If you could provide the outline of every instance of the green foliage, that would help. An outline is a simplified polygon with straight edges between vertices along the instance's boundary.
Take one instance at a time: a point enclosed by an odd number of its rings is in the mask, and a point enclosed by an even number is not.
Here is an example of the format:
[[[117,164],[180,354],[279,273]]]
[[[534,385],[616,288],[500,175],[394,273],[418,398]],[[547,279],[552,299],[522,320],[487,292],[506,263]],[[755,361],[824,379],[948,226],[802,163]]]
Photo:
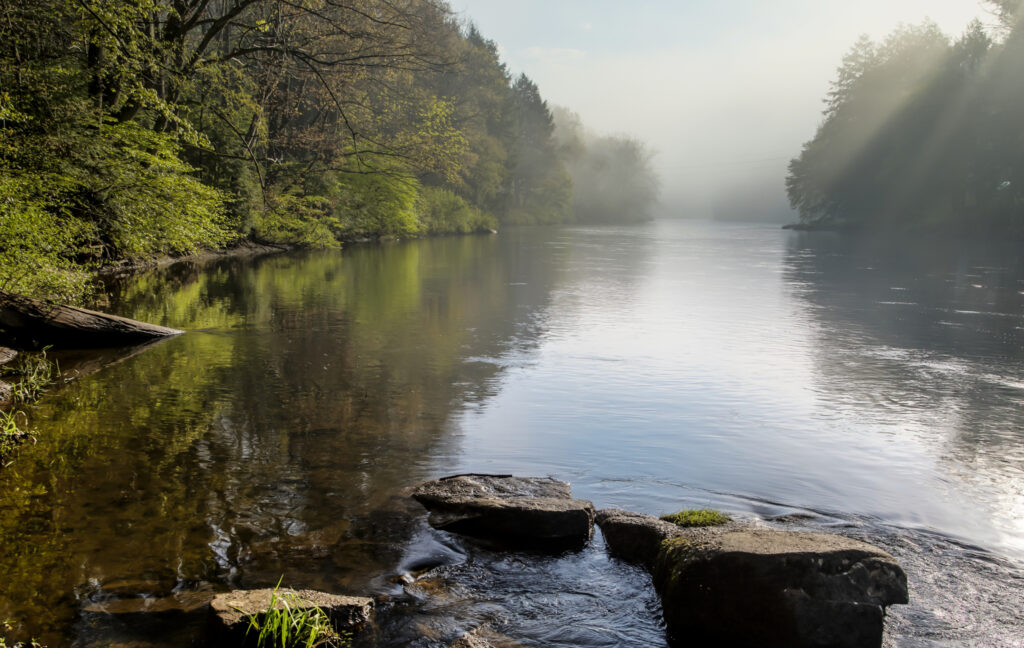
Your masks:
[[[405,237],[416,236],[422,231],[416,212],[416,201],[420,186],[419,181],[405,170],[401,164],[388,158],[369,158],[363,157],[353,162],[338,178],[336,189],[339,196],[336,212],[339,222],[339,235],[344,238],[353,238],[386,236]]]
[[[47,188],[52,188],[45,174],[22,174],[18,176],[8,175],[0,166],[0,291],[23,294],[48,296],[65,301],[75,301],[88,293],[89,265],[77,259],[76,255],[84,243],[88,229],[85,224],[62,214],[58,203],[48,199]]]
[[[731,520],[729,516],[718,511],[707,509],[688,509],[672,514],[661,516],[662,520],[669,522],[681,527],[703,527],[716,526],[725,524]]]
[[[45,348],[37,353],[20,353],[14,361],[0,367],[0,377],[6,379],[14,377],[15,381],[12,385],[12,395],[15,403],[25,403],[34,401],[51,385],[59,378],[61,372],[57,362],[49,359]]]
[[[10,464],[4,463],[7,458],[30,434],[23,426],[27,426],[27,415],[19,410],[8,410],[0,409],[0,468]]]
[[[265,209],[257,216],[252,228],[252,235],[258,240],[289,244],[304,247],[338,247],[338,242],[333,233],[338,225],[338,219],[332,215],[329,201],[323,197],[291,193],[286,193],[269,198]]]
[[[11,363],[0,367],[0,378],[10,388],[8,410],[0,409],[0,462],[4,461],[20,443],[31,435],[27,429],[28,417],[26,413],[15,408],[19,405],[32,402],[38,399],[42,393],[60,377],[59,365],[48,358],[45,349],[37,353],[22,353]]]
[[[287,3],[259,0],[232,3],[159,0],[36,0],[28,3],[0,0],[0,273],[0,290],[65,301],[82,301],[90,296],[92,271],[100,266],[149,260],[222,246],[241,236],[300,246],[337,246],[337,240],[477,231],[494,227],[495,218],[514,223],[557,223],[573,217],[573,182],[555,142],[552,116],[536,85],[524,75],[512,80],[494,45],[472,27],[463,30],[447,3],[429,0]]]
[[[417,211],[424,232],[431,234],[445,234],[478,232],[491,230],[497,228],[497,219],[485,213],[448,189],[432,187],[425,187],[421,190],[417,203]]]
[[[105,123],[100,126],[91,146],[66,171],[78,180],[75,188],[76,210],[84,220],[92,221],[98,239],[109,248],[105,256],[112,258],[142,259],[165,253],[192,253],[204,248],[221,246],[230,239],[223,218],[223,196],[216,190],[203,184],[189,174],[195,170],[176,156],[179,149],[172,136],[155,132],[135,122]]]
[[[291,592],[279,593],[280,580],[273,592],[267,609],[249,617],[250,624],[245,633],[257,632],[257,647],[262,648],[313,648],[319,646],[330,648],[341,648],[350,644],[349,639],[335,631],[327,614],[317,607],[304,605],[297,595]]]

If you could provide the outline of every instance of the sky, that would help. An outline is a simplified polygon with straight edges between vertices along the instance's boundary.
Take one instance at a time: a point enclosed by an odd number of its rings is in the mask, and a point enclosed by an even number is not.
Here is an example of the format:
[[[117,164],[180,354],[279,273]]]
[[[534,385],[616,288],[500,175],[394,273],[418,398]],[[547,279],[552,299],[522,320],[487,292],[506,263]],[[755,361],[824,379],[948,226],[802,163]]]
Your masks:
[[[785,203],[783,180],[787,163],[812,136],[821,118],[822,101],[843,55],[862,33],[879,40],[900,25],[931,19],[950,36],[960,35],[973,17],[992,22],[979,0],[631,0],[451,0],[452,9],[476,23],[483,35],[494,41],[513,74],[525,73],[535,81],[549,104],[565,106],[580,115],[585,125],[603,134],[629,134],[646,142],[655,152],[654,160],[663,182],[663,210],[705,217],[749,201],[744,210],[778,211]]]

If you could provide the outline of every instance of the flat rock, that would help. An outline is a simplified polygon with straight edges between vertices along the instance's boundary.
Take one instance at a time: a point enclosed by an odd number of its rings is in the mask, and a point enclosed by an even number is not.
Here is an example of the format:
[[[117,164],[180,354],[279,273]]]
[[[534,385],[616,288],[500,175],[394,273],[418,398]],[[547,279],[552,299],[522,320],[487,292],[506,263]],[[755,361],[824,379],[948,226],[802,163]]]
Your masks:
[[[267,588],[254,590],[239,590],[215,595],[210,603],[210,633],[211,645],[249,645],[255,643],[255,636],[252,632],[247,638],[246,632],[250,624],[249,616],[262,614],[269,607],[273,589]],[[368,622],[373,613],[374,603],[371,598],[329,594],[312,590],[279,589],[278,596],[295,594],[301,608],[317,607],[327,614],[336,630],[343,631],[359,627]]]
[[[572,499],[570,484],[549,478],[530,478],[507,475],[466,474],[447,477],[422,484],[413,489],[412,496],[430,511],[429,523],[436,528],[487,540],[511,547],[557,550],[582,547],[590,539],[593,530],[594,508],[589,501]]]
[[[649,516],[617,510],[602,510],[596,517],[611,553],[648,567],[661,598],[666,624],[673,644],[864,648],[881,646],[885,606],[908,602],[906,575],[891,555],[869,544],[837,535],[754,528],[737,522],[717,527],[683,529]]]
[[[8,363],[14,359],[18,354],[16,350],[5,347],[0,346],[0,365]]]

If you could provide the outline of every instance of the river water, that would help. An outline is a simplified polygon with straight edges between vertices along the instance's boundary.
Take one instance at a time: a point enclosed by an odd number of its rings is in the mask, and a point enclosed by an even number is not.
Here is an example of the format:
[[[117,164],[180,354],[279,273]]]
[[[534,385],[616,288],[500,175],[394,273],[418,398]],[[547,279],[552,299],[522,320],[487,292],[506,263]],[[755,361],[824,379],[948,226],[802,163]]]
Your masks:
[[[912,602],[890,610],[885,643],[895,646],[1024,646],[1024,258],[1014,250],[872,244],[831,235],[784,232],[769,226],[662,220],[642,227],[512,229],[497,236],[449,238],[171,266],[113,284],[110,311],[189,331],[102,368],[98,358],[65,357],[64,367],[81,378],[55,389],[29,411],[39,440],[0,473],[0,616],[12,620],[12,637],[38,636],[53,648],[61,646],[187,646],[200,634],[201,614],[173,611],[160,615],[119,613],[197,600],[231,587],[286,585],[382,596],[381,626],[362,646],[444,646],[462,631],[485,624],[527,646],[665,646],[657,601],[643,572],[606,557],[600,536],[584,551],[563,556],[501,555],[427,528],[423,513],[400,497],[404,488],[433,477],[468,471],[547,475],[570,481],[578,498],[654,514],[707,505],[759,524],[841,533],[876,543],[895,555],[908,571]],[[393,576],[440,564],[416,584],[403,588]]]

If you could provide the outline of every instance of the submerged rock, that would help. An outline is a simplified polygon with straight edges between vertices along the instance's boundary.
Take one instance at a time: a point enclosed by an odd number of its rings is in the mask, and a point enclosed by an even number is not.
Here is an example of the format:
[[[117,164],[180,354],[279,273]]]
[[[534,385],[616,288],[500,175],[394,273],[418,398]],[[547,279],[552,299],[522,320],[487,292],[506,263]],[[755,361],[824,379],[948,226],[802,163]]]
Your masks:
[[[211,645],[247,645],[246,632],[250,624],[249,616],[261,614],[268,609],[274,589],[240,590],[218,594],[210,602],[211,613],[209,627]],[[374,603],[371,598],[336,595],[310,590],[281,589],[277,591],[278,596],[294,595],[298,600],[298,607],[304,609],[317,607],[327,614],[336,630],[343,631],[360,627],[369,621],[373,613]],[[249,638],[254,643],[256,636],[250,633]]]
[[[472,631],[467,632],[460,636],[454,643],[450,644],[449,648],[523,648],[522,644],[519,643],[509,637],[491,630],[484,625]]]
[[[467,474],[448,477],[418,485],[411,495],[430,511],[429,523],[436,528],[496,542],[505,546],[554,550],[583,547],[592,535],[595,507],[588,501],[573,499],[569,484],[549,478],[527,478],[504,475]]]
[[[95,614],[124,615],[130,615],[143,614],[148,615],[171,614],[190,614],[201,610],[209,605],[214,595],[207,591],[183,591],[174,593],[168,596],[143,596],[123,598],[118,597],[91,601],[83,606],[82,611]]]
[[[750,528],[736,523],[716,527],[683,529],[649,516],[615,510],[600,511],[597,518],[612,553],[647,566],[662,602],[668,632],[675,643],[795,647],[875,647],[881,644],[885,606],[908,602],[906,575],[890,554],[866,543],[836,535]]]

